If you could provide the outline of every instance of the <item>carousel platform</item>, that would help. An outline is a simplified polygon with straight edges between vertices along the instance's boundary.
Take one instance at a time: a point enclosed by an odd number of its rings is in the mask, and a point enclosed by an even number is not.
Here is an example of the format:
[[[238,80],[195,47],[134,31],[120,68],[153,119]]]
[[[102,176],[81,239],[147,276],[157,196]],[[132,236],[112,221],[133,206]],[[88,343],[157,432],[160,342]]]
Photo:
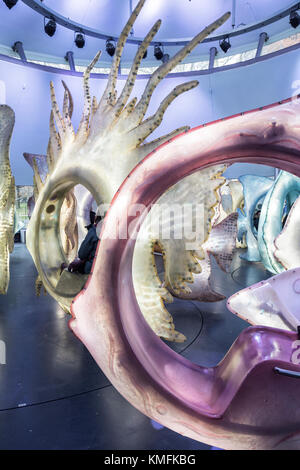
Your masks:
[[[6,349],[5,364],[0,364],[0,449],[70,449],[171,450],[210,449],[210,446],[186,438],[152,421],[134,408],[117,392],[104,375],[82,343],[74,336],[68,327],[69,317],[50,296],[43,293],[37,298],[35,292],[36,270],[25,244],[16,244],[11,259],[11,279],[8,294],[0,297],[0,340],[4,342]],[[167,306],[174,318],[176,329],[185,334],[188,340],[182,344],[166,343],[178,353],[199,364],[206,366],[216,365],[223,357],[239,334],[248,324],[229,312],[226,307],[226,300],[216,303],[176,300]],[[270,276],[259,263],[251,264],[241,260],[237,254],[234,260],[231,274],[222,273],[214,264],[213,269],[214,289],[227,296],[244,287]]]

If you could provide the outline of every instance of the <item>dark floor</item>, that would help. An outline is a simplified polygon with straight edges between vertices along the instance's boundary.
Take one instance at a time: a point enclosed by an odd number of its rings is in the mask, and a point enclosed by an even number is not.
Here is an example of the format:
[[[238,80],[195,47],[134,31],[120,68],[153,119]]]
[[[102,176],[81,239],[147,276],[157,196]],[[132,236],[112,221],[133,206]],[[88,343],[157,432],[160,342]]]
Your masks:
[[[6,364],[0,364],[0,449],[120,449],[129,450],[138,449],[152,450],[161,449],[168,450],[211,449],[207,445],[191,440],[158,425],[132,407],[110,384],[81,342],[77,340],[68,328],[68,317],[48,294],[35,297],[36,270],[24,244],[16,244],[11,259],[11,279],[8,294],[0,297],[0,340],[6,344]],[[167,306],[174,318],[177,329],[187,336],[188,342],[169,346],[191,360],[202,365],[217,365],[238,335],[248,324],[226,310],[226,301],[211,304],[176,300]],[[258,264],[250,264],[235,257],[232,275],[223,273],[214,267],[215,288],[228,296],[245,286],[269,276]]]

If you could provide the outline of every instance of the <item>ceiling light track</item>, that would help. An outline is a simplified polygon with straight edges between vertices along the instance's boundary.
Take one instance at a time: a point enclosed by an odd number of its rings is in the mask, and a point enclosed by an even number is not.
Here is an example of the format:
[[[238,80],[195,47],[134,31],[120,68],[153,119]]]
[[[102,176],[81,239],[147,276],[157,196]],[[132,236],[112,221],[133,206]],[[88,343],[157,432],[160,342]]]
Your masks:
[[[221,72],[229,70],[233,70],[241,67],[245,67],[257,63],[264,62],[272,58],[280,56],[287,53],[300,50],[300,42],[267,54],[243,61],[227,65],[214,67],[214,61],[217,54],[217,50],[214,46],[210,52],[211,58],[209,68],[205,69],[190,71],[184,71],[170,74],[165,78],[184,77],[191,77],[203,75],[209,75],[212,73]],[[76,71],[75,66],[73,71],[70,64],[70,71],[63,68],[54,67],[53,65],[37,63],[36,62],[27,60],[27,62],[22,61],[22,65],[30,68],[63,75],[71,75],[82,76],[82,72]],[[0,62],[4,61],[9,63],[20,64],[20,60],[10,56],[0,54]],[[90,74],[92,78],[100,79],[107,78],[107,73],[102,73],[99,72]],[[152,77],[150,73],[137,74],[137,78],[142,80]],[[126,74],[118,76],[120,78],[126,80],[129,76]],[[68,61],[68,57],[64,58]]]
[[[22,0],[26,5],[45,17],[49,17],[55,20],[57,24],[76,32],[81,31],[83,35],[105,40],[111,39],[117,42],[118,36],[109,35],[75,22],[68,18],[61,15],[48,7],[38,0]],[[270,18],[250,25],[245,27],[238,28],[232,31],[216,36],[212,36],[205,39],[202,43],[213,42],[218,42],[257,30],[269,25],[289,16],[294,11],[300,9],[300,2],[291,4],[291,6],[279,12]],[[189,42],[191,38],[187,38],[180,40],[172,39],[157,41],[153,41],[149,44],[153,46],[160,44],[164,46],[180,46],[185,45]],[[140,45],[142,42],[142,38],[136,38],[132,36],[127,39],[127,43]],[[16,3],[16,0],[3,0],[5,3],[8,2]]]

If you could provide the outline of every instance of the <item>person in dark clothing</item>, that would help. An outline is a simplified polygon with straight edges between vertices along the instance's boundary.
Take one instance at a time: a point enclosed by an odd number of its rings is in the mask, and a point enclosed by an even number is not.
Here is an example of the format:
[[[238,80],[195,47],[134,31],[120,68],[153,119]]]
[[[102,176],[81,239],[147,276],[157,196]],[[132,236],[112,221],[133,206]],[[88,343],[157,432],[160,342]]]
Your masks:
[[[90,211],[90,224],[84,227],[88,230],[92,227],[95,222],[96,213],[94,211]]]
[[[257,231],[258,231],[260,215],[261,215],[261,211],[260,210],[256,210],[254,213],[253,220],[253,224],[256,230]]]
[[[98,223],[103,219],[98,214],[95,218],[94,223],[88,226],[88,232],[85,238],[82,242],[78,252],[78,258],[72,261],[68,266],[64,264],[60,267],[63,269],[67,268],[69,272],[78,272],[82,274],[89,274],[91,271],[99,239],[97,235],[97,227]]]
[[[97,245],[99,240],[96,232],[96,228],[97,224],[95,218],[95,223],[89,229],[87,234],[85,238],[82,242],[78,252],[78,256],[80,260],[85,261],[83,268],[83,274],[90,274],[94,258],[96,253]]]

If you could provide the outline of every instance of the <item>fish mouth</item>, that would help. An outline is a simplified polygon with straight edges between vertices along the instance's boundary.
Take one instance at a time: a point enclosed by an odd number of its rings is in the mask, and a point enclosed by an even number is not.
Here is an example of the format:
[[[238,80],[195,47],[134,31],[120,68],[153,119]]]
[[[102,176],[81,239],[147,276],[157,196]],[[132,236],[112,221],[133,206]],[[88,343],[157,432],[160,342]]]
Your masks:
[[[266,145],[250,144],[241,147],[238,142],[227,149],[223,147],[207,155],[195,150],[196,142],[201,142],[200,129],[195,129],[175,139],[144,159],[143,163],[134,169],[130,176],[123,184],[113,202],[104,226],[103,237],[90,280],[85,290],[78,295],[71,308],[76,319],[70,326],[88,349],[117,389],[142,412],[168,427],[176,431],[205,442],[212,442],[200,431],[197,437],[189,429],[204,429],[208,419],[212,428],[218,429],[218,422],[226,427],[226,414],[244,383],[252,377],[255,383],[256,367],[264,368],[270,378],[274,376],[273,368],[278,364],[290,365],[291,346],[297,335],[291,332],[264,326],[251,327],[243,331],[222,361],[217,366],[210,368],[201,367],[176,354],[157,337],[144,320],[136,300],[133,286],[131,266],[135,242],[124,240],[112,240],[108,236],[119,213],[126,213],[123,201],[130,201],[147,206],[153,203],[157,196],[186,175],[198,170],[203,166],[238,161],[255,163],[256,159],[268,165],[290,169],[300,176],[299,158],[288,155],[282,148],[269,152]],[[188,156],[182,166],[181,161],[183,145]],[[232,440],[242,441],[243,437],[237,431]],[[166,410],[163,416],[158,414],[158,404]],[[250,394],[243,405],[252,406]],[[142,219],[137,221],[133,231],[139,229]],[[121,221],[125,226],[128,222],[125,214]],[[190,134],[192,150],[188,152]],[[258,443],[260,432],[258,428],[256,438]],[[179,423],[186,423],[183,430]],[[215,442],[219,441],[216,433]]]

